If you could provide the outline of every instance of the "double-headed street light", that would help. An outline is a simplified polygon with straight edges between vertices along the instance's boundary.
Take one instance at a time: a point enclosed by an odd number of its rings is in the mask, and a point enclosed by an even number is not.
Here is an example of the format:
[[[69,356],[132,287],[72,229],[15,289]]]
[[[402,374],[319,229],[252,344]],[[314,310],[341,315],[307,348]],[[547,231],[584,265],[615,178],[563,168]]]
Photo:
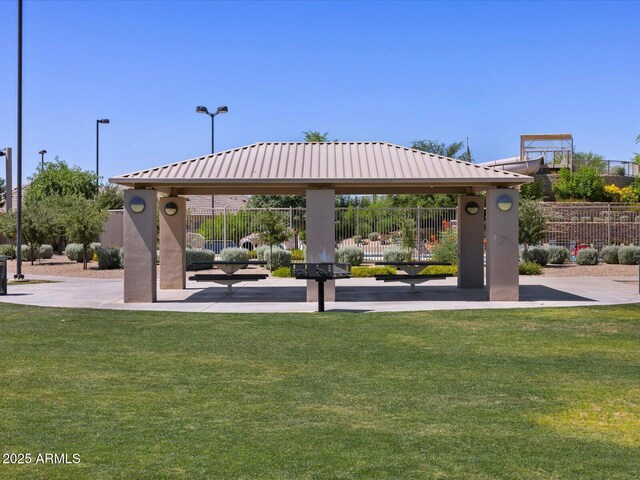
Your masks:
[[[211,117],[211,151],[212,155],[215,152],[214,147],[214,117],[219,114],[228,112],[228,106],[219,106],[214,114],[208,111],[207,107],[203,106],[196,106],[196,112],[206,114]]]
[[[41,155],[41,169],[44,169],[44,156],[47,152],[47,150],[42,150],[37,153]]]
[[[109,119],[103,118],[105,119],[102,119],[96,120],[96,184],[98,188],[99,186],[99,125],[102,124],[107,124],[111,123]]]

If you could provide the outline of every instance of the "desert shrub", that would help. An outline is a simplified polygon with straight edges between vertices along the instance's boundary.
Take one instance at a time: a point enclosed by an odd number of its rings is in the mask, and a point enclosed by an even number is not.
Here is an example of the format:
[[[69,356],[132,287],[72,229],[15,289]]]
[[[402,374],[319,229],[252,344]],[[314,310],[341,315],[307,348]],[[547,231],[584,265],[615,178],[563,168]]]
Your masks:
[[[264,253],[264,259],[267,263],[266,267],[270,270],[274,270],[281,267],[290,267],[292,262],[292,255],[290,251],[278,248],[274,248],[272,254],[268,249]]]
[[[605,246],[601,249],[600,254],[602,260],[608,264],[618,264],[618,252],[619,246]]]
[[[640,247],[631,245],[629,246],[623,246],[619,247],[618,254],[618,259],[620,264],[629,265],[633,265],[638,264],[634,256],[640,255]]]
[[[97,250],[101,245],[101,243],[97,242],[91,242],[89,246],[95,253]]]
[[[548,262],[549,252],[545,248],[541,247],[532,247],[522,253],[522,259],[524,263],[532,262],[536,263],[541,266],[546,266]]]
[[[221,251],[219,255],[221,260],[228,261],[249,261],[249,250],[242,248],[233,248],[226,248]]]
[[[200,265],[194,264],[194,262],[205,261],[213,261],[215,258],[215,254],[212,250],[198,249],[186,249],[186,270],[191,271],[209,269],[212,267],[209,265]]]
[[[425,275],[436,275],[441,274],[457,276],[457,265],[446,266],[448,265],[429,265],[418,274]]]
[[[593,220],[593,222],[601,223],[607,221],[603,218],[599,217],[594,217]]]
[[[282,267],[276,268],[272,273],[273,278],[274,277],[281,278],[291,278],[292,276],[290,267],[286,267],[284,266]]]
[[[256,252],[256,258],[261,261],[265,260],[264,256],[265,252],[269,250],[269,246],[267,245],[262,245],[257,247],[254,251]]]
[[[360,266],[364,259],[364,253],[362,249],[355,247],[343,247],[338,249],[336,253],[336,258],[337,262],[344,263],[348,263],[354,266]]]
[[[353,239],[354,243],[358,244],[362,242],[362,236],[358,235],[357,235],[353,237]]]
[[[257,259],[257,253],[255,249],[249,251],[249,259]]]
[[[628,215],[621,215],[618,220],[620,222],[629,222],[630,218]]]
[[[292,256],[292,261],[304,261],[305,259],[305,254],[304,250],[298,249],[293,249],[291,250]]]
[[[0,247],[0,256],[7,256],[11,258],[15,258],[15,249],[16,248],[11,245],[7,244],[1,244]]]
[[[587,216],[583,216],[581,217],[580,218],[580,222],[585,223],[591,222],[591,217]]]
[[[78,262],[83,262],[83,248],[82,244],[74,243],[69,243],[65,249],[64,253],[70,260]],[[94,251],[91,246],[87,246],[87,259],[89,260],[93,257]]]
[[[580,221],[580,217],[574,216],[572,217],[571,217],[570,221],[574,223],[576,223]]]
[[[368,234],[368,240],[372,241],[376,241],[379,240],[380,236],[380,233],[376,232],[373,232]]]
[[[563,264],[569,259],[569,251],[566,247],[558,246],[548,246],[548,264],[552,264],[556,265]]]
[[[440,235],[440,241],[433,246],[433,259],[434,261],[450,263],[453,265],[457,265],[458,259],[458,245],[457,232],[449,230],[450,231],[443,231]]]
[[[116,269],[121,268],[120,253],[120,249],[112,247],[105,247],[99,246],[96,251],[98,259],[98,268],[101,270],[112,269]]]
[[[598,261],[598,253],[596,249],[590,248],[586,248],[578,251],[575,259],[575,263],[579,265],[597,265]]]
[[[356,266],[351,269],[351,276],[357,278],[364,278],[373,277],[377,275],[391,275],[396,274],[396,269],[390,266]]]
[[[28,245],[22,245],[21,248],[21,256],[22,260],[26,261],[30,261],[39,259],[40,258],[39,253],[39,249],[37,248],[34,249],[34,256],[32,257],[31,247]]]
[[[399,247],[392,246],[384,250],[383,255],[383,260],[386,262],[403,262],[405,258],[405,253],[403,249]]]
[[[540,275],[542,272],[542,267],[538,264],[534,262],[520,262],[519,265],[519,275]]]
[[[121,268],[124,268],[124,248],[120,248],[119,251],[119,260]]]
[[[45,244],[39,246],[39,257],[42,259],[51,259],[53,256],[53,246]]]

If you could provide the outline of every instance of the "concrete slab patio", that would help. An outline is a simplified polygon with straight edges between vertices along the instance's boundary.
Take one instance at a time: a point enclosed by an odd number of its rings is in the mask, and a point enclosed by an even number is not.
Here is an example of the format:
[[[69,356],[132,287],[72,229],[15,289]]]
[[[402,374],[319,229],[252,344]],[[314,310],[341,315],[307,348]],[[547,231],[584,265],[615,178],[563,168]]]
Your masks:
[[[432,281],[423,286],[418,286],[416,295],[409,293],[409,287],[401,284],[382,284],[370,278],[355,278],[336,281],[337,302],[326,303],[326,311],[383,312],[493,308],[521,308],[608,305],[640,302],[637,280],[629,277],[576,277],[572,279],[547,277],[520,277],[520,302],[489,302],[483,289],[457,289],[456,278]],[[200,283],[188,282],[185,290],[158,290],[158,303],[124,303],[123,296],[122,279],[98,279],[30,276],[31,279],[49,280],[56,283],[9,285],[7,296],[0,296],[2,302],[39,306],[134,310],[225,313],[294,312],[314,312],[317,304],[306,302],[306,283],[293,279],[270,278],[259,283],[247,282],[234,286],[232,294],[228,294],[224,286],[204,286]]]

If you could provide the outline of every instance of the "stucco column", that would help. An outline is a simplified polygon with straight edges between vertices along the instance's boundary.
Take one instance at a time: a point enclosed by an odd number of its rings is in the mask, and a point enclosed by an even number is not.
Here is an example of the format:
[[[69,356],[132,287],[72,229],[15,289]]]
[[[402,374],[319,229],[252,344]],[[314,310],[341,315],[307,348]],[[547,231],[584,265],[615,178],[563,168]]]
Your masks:
[[[335,189],[307,189],[306,194],[306,263],[335,262]],[[317,283],[311,279],[307,284],[307,302],[317,301]],[[325,283],[325,301],[335,301],[335,281],[331,280]]]
[[[124,277],[124,303],[151,303],[157,300],[156,272],[157,224],[157,194],[155,190],[143,189],[124,190],[124,254],[125,258]],[[144,210],[137,213],[132,210],[132,205],[139,205],[144,201]]]
[[[493,301],[519,301],[519,273],[518,264],[519,260],[518,241],[518,189],[502,189],[496,188],[487,190],[486,203],[487,273],[487,283],[486,287],[488,300]],[[511,207],[506,210],[499,208],[498,203],[502,199],[507,201],[502,203],[504,209],[511,201]]]
[[[186,199],[181,197],[163,197],[159,199],[160,222],[160,240],[159,244],[160,258],[160,289],[184,289],[186,286],[186,256],[185,252],[186,240]],[[176,208],[174,215],[169,215],[165,210],[166,204],[174,204]],[[172,213],[173,209],[169,211]]]
[[[458,288],[484,288],[484,264],[483,251],[484,229],[484,197],[480,196],[461,195],[458,197],[457,214],[458,244]]]

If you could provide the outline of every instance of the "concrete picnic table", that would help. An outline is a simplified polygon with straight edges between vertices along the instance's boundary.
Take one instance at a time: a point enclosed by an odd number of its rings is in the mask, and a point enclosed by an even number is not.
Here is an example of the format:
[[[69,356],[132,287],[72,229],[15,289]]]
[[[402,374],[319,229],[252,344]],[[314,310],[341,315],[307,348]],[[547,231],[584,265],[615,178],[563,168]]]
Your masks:
[[[446,262],[426,261],[406,261],[404,262],[376,262],[375,265],[380,266],[393,266],[405,272],[405,275],[375,275],[376,280],[380,280],[386,282],[391,282],[396,281],[410,284],[410,293],[416,293],[415,285],[421,283],[428,281],[430,279],[442,279],[452,275],[442,274],[438,274],[420,275],[419,273],[428,266],[438,265],[441,266],[451,266],[451,263]]]

